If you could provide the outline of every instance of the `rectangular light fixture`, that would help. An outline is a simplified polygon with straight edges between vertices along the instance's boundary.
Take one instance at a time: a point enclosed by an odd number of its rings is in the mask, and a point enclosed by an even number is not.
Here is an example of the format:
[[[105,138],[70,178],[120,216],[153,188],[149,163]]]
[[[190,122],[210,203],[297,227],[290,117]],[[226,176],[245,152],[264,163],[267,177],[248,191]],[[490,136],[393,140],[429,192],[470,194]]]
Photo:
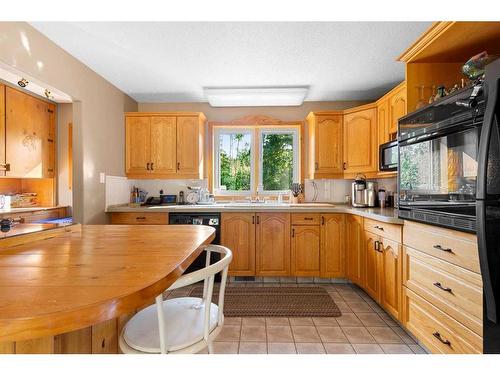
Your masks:
[[[259,106],[301,106],[308,91],[308,87],[279,87],[275,88],[267,87],[255,88],[204,88],[205,95],[209,104],[213,107]]]

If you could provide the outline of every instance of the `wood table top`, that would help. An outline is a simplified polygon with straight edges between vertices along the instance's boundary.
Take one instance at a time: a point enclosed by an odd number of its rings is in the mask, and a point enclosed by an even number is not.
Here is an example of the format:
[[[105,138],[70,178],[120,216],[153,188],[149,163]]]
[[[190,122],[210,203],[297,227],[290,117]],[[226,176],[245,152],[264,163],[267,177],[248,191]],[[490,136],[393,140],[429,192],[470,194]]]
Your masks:
[[[215,237],[215,229],[207,226],[185,225],[168,226],[148,225],[83,225],[80,230],[58,236],[0,249],[0,341],[16,341],[54,335],[79,329],[126,314],[145,304],[168,288]]]

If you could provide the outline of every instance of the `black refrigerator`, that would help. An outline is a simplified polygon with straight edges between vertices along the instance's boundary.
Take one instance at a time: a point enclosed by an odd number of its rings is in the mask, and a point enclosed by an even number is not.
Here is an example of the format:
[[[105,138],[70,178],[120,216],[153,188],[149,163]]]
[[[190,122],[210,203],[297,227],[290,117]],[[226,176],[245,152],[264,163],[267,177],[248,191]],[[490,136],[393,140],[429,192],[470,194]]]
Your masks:
[[[485,74],[485,89],[487,97],[487,104],[480,139],[478,161],[476,217],[477,235],[480,264],[483,282],[483,325],[484,353],[500,353],[500,94],[499,90],[500,78],[500,58],[487,66]]]

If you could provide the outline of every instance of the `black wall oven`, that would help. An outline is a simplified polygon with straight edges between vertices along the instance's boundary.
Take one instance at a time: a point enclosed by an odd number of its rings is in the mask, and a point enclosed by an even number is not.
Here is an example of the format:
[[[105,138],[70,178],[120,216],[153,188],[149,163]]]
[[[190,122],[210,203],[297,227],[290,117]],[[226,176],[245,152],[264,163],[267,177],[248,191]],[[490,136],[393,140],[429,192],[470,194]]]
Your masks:
[[[454,94],[439,100],[400,119],[398,130],[399,155],[398,162],[398,193],[399,217],[402,218],[474,233],[476,229],[476,188],[478,168],[478,153],[481,130],[485,107],[484,88],[480,85],[463,89]]]

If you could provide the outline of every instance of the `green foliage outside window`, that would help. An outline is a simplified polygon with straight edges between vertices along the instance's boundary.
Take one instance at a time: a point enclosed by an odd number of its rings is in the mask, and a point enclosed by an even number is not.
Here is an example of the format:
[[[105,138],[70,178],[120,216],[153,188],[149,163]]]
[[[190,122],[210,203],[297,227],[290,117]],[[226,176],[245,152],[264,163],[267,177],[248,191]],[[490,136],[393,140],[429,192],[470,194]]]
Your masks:
[[[263,189],[267,191],[280,190],[289,190],[293,180],[293,134],[264,134],[263,139]]]
[[[229,144],[228,149],[220,148],[219,154],[220,158],[220,185],[227,190],[238,191],[250,190],[251,163],[250,156],[250,142],[244,139],[244,134],[231,134],[229,135],[225,135],[229,140]]]

